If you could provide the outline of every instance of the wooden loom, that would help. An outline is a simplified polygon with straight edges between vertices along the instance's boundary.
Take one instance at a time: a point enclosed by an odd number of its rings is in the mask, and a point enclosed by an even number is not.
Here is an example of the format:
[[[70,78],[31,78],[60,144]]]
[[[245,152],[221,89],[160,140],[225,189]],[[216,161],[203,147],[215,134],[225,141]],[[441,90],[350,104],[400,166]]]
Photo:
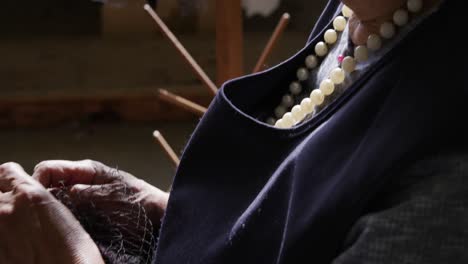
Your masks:
[[[218,61],[218,82],[221,83],[229,79],[242,75],[242,48],[242,19],[240,1],[217,1],[217,47],[218,58],[226,58],[228,59]],[[143,7],[153,19],[166,38],[170,41],[207,89],[214,96],[218,89],[199,65],[182,44],[153,9],[147,4]],[[260,57],[252,73],[259,72],[263,70],[269,57],[290,21],[290,14],[284,13]],[[180,96],[174,94],[159,88],[158,93],[160,99],[175,105],[200,117],[207,111],[207,108]],[[179,167],[180,161],[174,150],[165,139],[161,132],[155,131],[153,135],[175,167]]]

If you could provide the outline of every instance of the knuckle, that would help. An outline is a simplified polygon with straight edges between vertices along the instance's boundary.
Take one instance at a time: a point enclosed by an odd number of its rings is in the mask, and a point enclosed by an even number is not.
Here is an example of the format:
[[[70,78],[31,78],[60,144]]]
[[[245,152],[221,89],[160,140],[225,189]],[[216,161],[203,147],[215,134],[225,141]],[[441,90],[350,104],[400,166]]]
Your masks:
[[[39,163],[35,166],[34,171],[37,171],[45,167],[47,167],[50,162],[48,161],[43,161]]]
[[[98,170],[100,166],[99,166],[98,162],[90,159],[84,159],[86,160],[79,161],[78,164],[80,164],[85,168],[89,168],[95,170],[93,171],[97,171]]]
[[[45,167],[42,167],[38,169],[35,169],[33,176],[34,179],[39,180],[43,178],[47,175],[48,171]]]
[[[22,183],[17,185],[14,191],[15,197],[15,201],[20,204],[29,204],[40,203],[47,199],[49,194],[45,191],[45,189],[25,183]]]
[[[87,159],[89,160],[84,160],[83,162],[85,165],[86,166],[92,169],[95,175],[100,175],[104,174],[107,170],[107,165],[106,167],[103,163],[93,160],[91,160]]]
[[[106,167],[103,164],[97,161],[88,159],[83,161],[82,161],[84,165],[93,169],[97,172],[102,170],[103,167]]]
[[[84,159],[86,160],[82,160],[81,163],[85,164],[84,165],[90,166],[94,166],[99,162],[89,159]]]
[[[34,170],[34,175],[43,176],[45,173],[46,175],[47,169],[46,167],[45,167],[36,167]]]
[[[12,162],[8,162],[1,165],[0,166],[0,174],[10,174],[12,173],[19,168],[20,168],[20,165],[16,163]]]
[[[45,172],[47,171],[54,166],[54,162],[52,161],[43,161],[41,162],[35,166],[34,171],[37,173]]]

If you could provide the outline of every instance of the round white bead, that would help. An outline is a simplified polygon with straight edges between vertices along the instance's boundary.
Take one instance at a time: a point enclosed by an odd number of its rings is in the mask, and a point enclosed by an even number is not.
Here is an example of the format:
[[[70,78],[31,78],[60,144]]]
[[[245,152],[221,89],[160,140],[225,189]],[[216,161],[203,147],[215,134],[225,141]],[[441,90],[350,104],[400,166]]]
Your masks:
[[[394,37],[396,33],[396,30],[394,24],[390,22],[386,22],[382,24],[380,28],[380,34],[383,38],[390,39]]]
[[[393,20],[396,25],[402,27],[400,26],[404,26],[408,23],[409,19],[409,15],[407,11],[403,9],[399,9],[394,13]]]
[[[291,93],[291,94],[295,95],[299,95],[302,91],[302,85],[298,82],[292,82],[290,85],[289,89]]]
[[[355,71],[356,67],[356,61],[353,57],[349,56],[348,56],[344,58],[342,62],[342,66],[341,66],[343,70],[347,73],[351,73]]]
[[[310,98],[313,104],[318,106],[322,104],[324,101],[325,97],[321,90],[317,89],[316,89],[312,91],[310,95]]]
[[[302,109],[300,105],[297,105],[293,107],[291,111],[292,114],[294,119],[299,122],[299,121],[303,120],[306,115],[306,114]]]
[[[277,119],[271,117],[267,119],[266,122],[268,124],[273,126],[274,124],[275,126],[276,120]]]
[[[279,119],[277,122],[276,120],[275,127],[280,128],[286,128],[285,123],[282,119]]]
[[[293,117],[293,115],[289,112],[285,114],[282,119],[285,124],[286,127],[290,127],[294,125],[296,122],[296,121]]]
[[[320,84],[320,88],[319,88],[325,96],[331,95],[334,92],[335,88],[335,84],[329,79],[324,79]]]
[[[338,35],[336,31],[332,29],[330,29],[325,32],[324,37],[325,42],[329,44],[332,44],[336,43],[337,39],[338,39]]]
[[[353,14],[353,12],[348,6],[344,5],[343,4],[342,12],[343,16],[347,18],[350,18]]]
[[[314,109],[314,105],[311,99],[310,98],[306,98],[302,100],[300,105],[302,110],[306,115],[312,113]]]
[[[286,112],[288,110],[283,106],[279,106],[275,109],[274,113],[275,111],[275,115],[277,118],[281,118]]]
[[[323,42],[320,42],[316,44],[315,49],[315,53],[320,57],[324,57],[328,52],[328,48],[327,44]]]
[[[309,73],[307,69],[305,68],[301,68],[299,69],[298,69],[297,73],[297,77],[300,81],[304,81],[308,79],[309,75]]]
[[[363,62],[367,60],[368,60],[368,48],[365,46],[360,45],[362,46],[356,46],[354,53],[354,57],[357,62]]]
[[[345,30],[347,22],[345,17],[341,16],[339,16],[335,18],[333,22],[334,29],[339,32],[341,32]]]
[[[307,68],[312,69],[316,68],[318,65],[318,59],[317,57],[313,55],[310,55],[306,57],[305,63],[307,67]]]
[[[421,0],[408,0],[407,5],[409,11],[415,13],[420,12],[422,10],[423,6],[423,1]]]
[[[382,40],[379,36],[375,34],[371,34],[368,38],[367,42],[367,46],[369,50],[375,51],[379,50],[382,46]]]
[[[339,68],[336,68],[331,71],[330,76],[331,81],[332,81],[336,84],[340,84],[344,82],[345,78],[345,73],[343,69]]]
[[[282,105],[287,108],[288,108],[294,105],[294,101],[293,97],[289,95],[285,95],[284,97],[283,95],[282,101]]]

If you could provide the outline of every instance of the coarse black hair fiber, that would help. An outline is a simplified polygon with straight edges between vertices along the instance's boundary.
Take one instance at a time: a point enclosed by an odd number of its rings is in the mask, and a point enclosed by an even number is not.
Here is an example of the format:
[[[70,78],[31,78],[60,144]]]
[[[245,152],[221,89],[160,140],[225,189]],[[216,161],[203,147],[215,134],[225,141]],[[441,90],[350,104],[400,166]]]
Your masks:
[[[92,201],[80,196],[80,194],[71,196],[69,191],[69,187],[63,186],[53,191],[54,196],[69,209],[89,234],[97,245],[106,263],[111,264],[150,264],[153,260],[156,246],[155,231],[152,223],[141,204],[137,202],[124,202],[113,208],[104,210],[98,206]],[[108,192],[113,195],[118,195],[124,199],[128,199],[133,196],[130,190],[124,183],[120,184],[113,184],[111,190],[107,188],[100,193],[105,195]],[[119,173],[116,169],[113,173]]]

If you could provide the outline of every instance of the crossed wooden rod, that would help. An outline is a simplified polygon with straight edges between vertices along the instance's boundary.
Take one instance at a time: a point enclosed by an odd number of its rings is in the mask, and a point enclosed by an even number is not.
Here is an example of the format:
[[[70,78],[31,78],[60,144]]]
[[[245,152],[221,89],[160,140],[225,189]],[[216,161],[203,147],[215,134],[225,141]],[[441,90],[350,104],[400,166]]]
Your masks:
[[[217,86],[213,82],[172,32],[150,5],[146,4],[144,8],[154,20],[163,34],[172,44],[194,72],[203,84],[214,97],[218,90]],[[253,71],[255,73],[262,71],[265,67],[267,61],[287,26],[290,20],[290,15],[286,13],[282,15],[282,16],[260,57]],[[185,110],[193,113],[201,117],[206,113],[207,108],[180,96],[163,89],[158,89],[158,97],[162,100],[177,106]],[[176,168],[180,165],[180,160],[173,149],[166,140],[160,131],[154,131],[153,136],[163,149]]]

